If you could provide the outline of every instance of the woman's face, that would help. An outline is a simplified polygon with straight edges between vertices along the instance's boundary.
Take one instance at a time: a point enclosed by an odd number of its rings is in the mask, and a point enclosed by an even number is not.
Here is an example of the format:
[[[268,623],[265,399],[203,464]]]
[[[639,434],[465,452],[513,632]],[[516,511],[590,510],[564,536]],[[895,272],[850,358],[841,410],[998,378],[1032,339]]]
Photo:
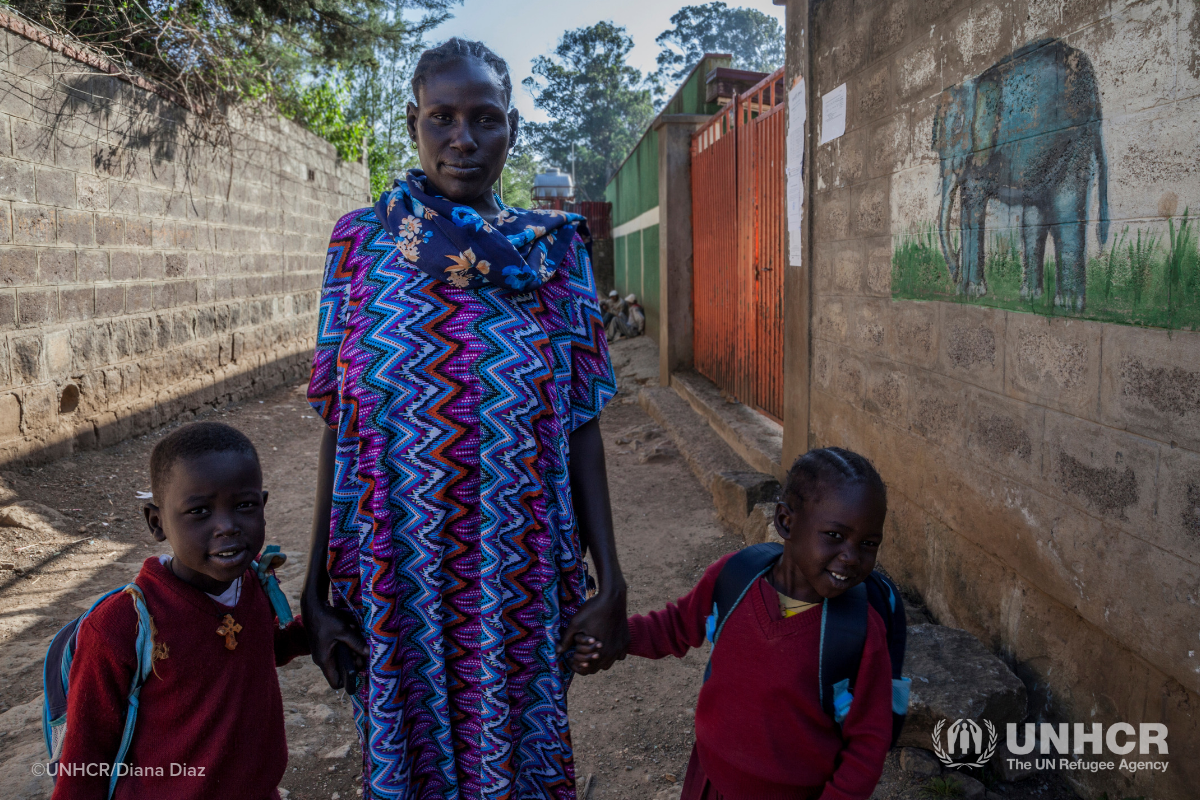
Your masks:
[[[407,123],[410,135],[416,140],[421,167],[438,192],[454,202],[498,213],[491,191],[501,174],[510,145],[510,121],[502,86],[496,73],[478,58],[463,58],[442,65],[428,77],[420,89],[419,106],[408,104]]]

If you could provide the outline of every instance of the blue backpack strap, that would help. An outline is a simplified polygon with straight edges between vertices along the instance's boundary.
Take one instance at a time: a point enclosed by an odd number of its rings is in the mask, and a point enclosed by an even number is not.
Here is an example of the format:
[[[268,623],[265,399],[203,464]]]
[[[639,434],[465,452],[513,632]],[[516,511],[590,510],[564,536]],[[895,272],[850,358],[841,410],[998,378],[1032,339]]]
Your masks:
[[[902,677],[906,643],[906,616],[903,602],[898,590],[889,578],[877,571],[871,573],[866,582],[869,602],[885,622],[893,677],[898,678]]]
[[[892,675],[893,744],[897,741],[906,718],[911,681],[902,674],[906,643],[906,617],[902,599],[896,586],[883,573],[873,572],[868,579],[833,601],[827,601],[823,610],[821,670],[822,705],[839,725],[848,713],[853,699],[852,690],[865,641],[868,606],[873,607],[884,621]]]
[[[279,545],[269,545],[264,550],[257,561],[252,562],[252,567],[269,599],[276,616],[280,627],[284,627],[293,621],[293,616],[287,599],[281,588],[273,570],[282,565],[286,562],[286,555],[281,552]]]
[[[154,660],[166,657],[166,645],[156,645],[155,638],[157,633],[153,619],[148,610],[143,593],[136,583],[130,583],[121,590],[130,595],[133,600],[138,617],[138,629],[135,647],[137,658],[137,668],[131,685],[122,739],[113,765],[124,763],[131,743],[139,707],[140,689],[154,669]],[[112,799],[119,777],[118,770],[114,769],[109,782],[108,797]]]
[[[903,676],[903,666],[906,649],[906,611],[898,589],[888,577],[879,572],[873,572],[866,582],[869,602],[881,616],[886,626],[888,647],[892,670],[893,744],[898,740],[907,714],[912,679]]]
[[[729,616],[742,600],[749,588],[777,562],[783,551],[782,544],[769,542],[746,547],[739,551],[722,566],[715,583],[713,597],[713,613],[706,619],[706,633],[710,642],[715,645]],[[710,677],[712,668],[711,654],[705,671],[704,682]]]
[[[859,583],[835,598],[825,600],[822,605],[820,648],[819,684],[821,704],[826,713],[840,724],[848,712],[852,698],[852,689],[861,660],[866,636],[868,605],[866,585]]]

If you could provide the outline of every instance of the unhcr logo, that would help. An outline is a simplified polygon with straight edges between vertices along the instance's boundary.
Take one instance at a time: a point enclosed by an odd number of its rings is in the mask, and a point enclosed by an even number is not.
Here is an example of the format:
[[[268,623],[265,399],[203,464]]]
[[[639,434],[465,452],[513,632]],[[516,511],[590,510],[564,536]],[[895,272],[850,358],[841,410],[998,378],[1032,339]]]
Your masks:
[[[1090,755],[1097,756],[1109,753],[1119,756],[1129,756],[1136,749],[1139,756],[1165,756],[1169,754],[1166,725],[1161,723],[1141,723],[1136,730],[1130,723],[1120,722],[1106,727],[1099,723],[1042,724],[1025,723],[1022,742],[1018,740],[1018,725],[1009,722],[1006,733],[1006,747],[1013,756],[1033,756],[1027,759],[1008,758],[1010,768],[1025,769],[1052,769],[1094,772],[1118,769],[1128,772],[1166,771],[1169,761],[1126,758],[1107,760],[1086,759],[1082,757],[1090,750]]]
[[[1152,757],[1169,755],[1167,725],[1160,723],[1142,723],[1136,727],[1128,723],[1119,722],[1106,727],[1100,723],[1075,723],[1007,724],[1004,757],[1010,770],[1056,770],[1078,772],[1094,772],[1116,770],[1131,773],[1152,771],[1165,772],[1170,763]],[[988,720],[959,719],[948,725],[945,719],[935,725],[932,736],[933,751],[947,768],[982,768],[995,756],[998,737],[995,726]],[[1084,756],[1102,756],[1112,754],[1109,758],[1088,758]]]
[[[987,732],[985,740],[984,728],[977,721],[970,719],[958,719],[950,725],[943,743],[943,730],[947,721],[941,720],[935,725],[932,737],[934,753],[949,768],[969,767],[974,768],[981,768],[991,759],[995,752],[997,743],[997,733],[993,724],[988,720],[981,721]]]

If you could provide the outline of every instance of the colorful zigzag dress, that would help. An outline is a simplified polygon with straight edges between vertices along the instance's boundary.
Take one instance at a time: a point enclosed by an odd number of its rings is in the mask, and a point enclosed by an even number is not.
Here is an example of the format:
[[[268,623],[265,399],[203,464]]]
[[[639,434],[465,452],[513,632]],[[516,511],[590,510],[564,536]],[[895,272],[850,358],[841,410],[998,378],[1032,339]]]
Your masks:
[[[357,614],[370,648],[369,666],[354,706],[363,748],[363,796],[369,800],[575,798],[574,771],[566,705],[569,674],[555,655],[556,642],[584,598],[585,571],[573,512],[567,466],[569,433],[597,415],[616,391],[588,254],[574,228],[562,230],[574,240],[554,272],[540,287],[524,293],[488,283],[442,281],[415,267],[402,253],[403,235],[390,234],[374,210],[365,208],[338,221],[328,251],[309,399],[338,437],[328,564],[335,604]]]

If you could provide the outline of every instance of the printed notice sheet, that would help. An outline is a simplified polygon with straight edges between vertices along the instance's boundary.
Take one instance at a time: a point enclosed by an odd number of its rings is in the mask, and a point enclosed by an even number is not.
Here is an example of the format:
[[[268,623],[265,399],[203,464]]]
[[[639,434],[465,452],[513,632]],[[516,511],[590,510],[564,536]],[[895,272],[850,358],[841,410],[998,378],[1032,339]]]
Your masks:
[[[806,110],[805,87],[803,79],[798,77],[788,93],[788,129],[786,143],[786,204],[789,250],[789,264],[798,267],[802,265],[802,245],[804,185],[803,165],[806,121]]]
[[[845,134],[847,97],[847,85],[843,84],[822,97],[822,113],[821,136],[818,144],[822,145]]]

